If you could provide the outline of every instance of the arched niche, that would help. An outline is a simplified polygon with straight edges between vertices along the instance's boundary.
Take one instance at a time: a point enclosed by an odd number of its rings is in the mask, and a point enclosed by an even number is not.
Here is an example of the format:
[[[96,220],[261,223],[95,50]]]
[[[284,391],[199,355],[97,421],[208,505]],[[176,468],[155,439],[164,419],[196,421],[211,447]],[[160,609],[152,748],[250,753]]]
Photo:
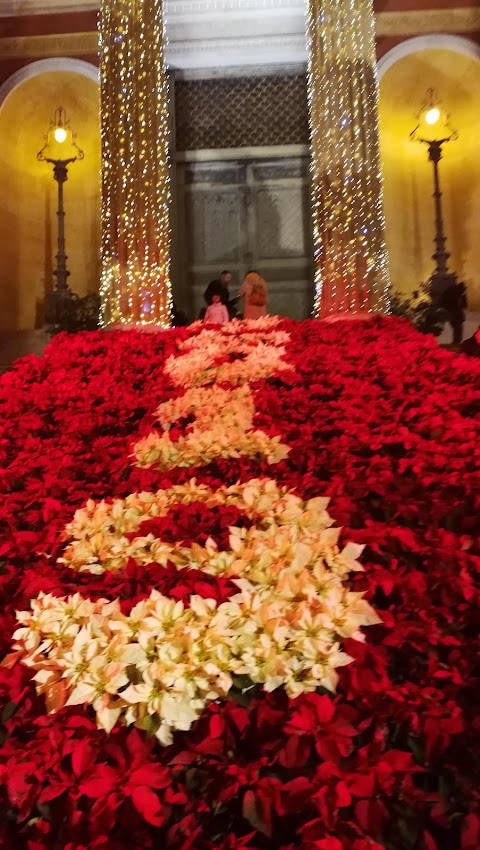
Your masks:
[[[43,145],[44,136],[57,106],[63,106],[85,154],[85,159],[69,166],[68,180],[64,187],[67,266],[71,274],[69,281],[72,289],[80,295],[98,289],[99,272],[100,216],[100,135],[98,70],[88,63],[70,59],[51,59],[32,63],[11,76],[0,88],[0,262],[0,330],[26,330],[41,326],[46,294],[53,289],[57,233],[57,189],[51,165],[37,161],[37,153]],[[63,151],[54,156],[64,156]]]
[[[478,222],[480,218],[480,159],[478,155],[478,140],[480,136],[480,47],[467,39],[454,36],[433,34],[408,40],[395,47],[379,63],[380,89],[380,136],[384,182],[385,213],[392,282],[397,290],[409,294],[428,279],[433,269],[434,234],[433,177],[426,146],[410,141],[410,134],[416,123],[416,116],[429,88],[435,88],[460,136],[445,146],[440,168],[447,247],[451,255],[450,266],[467,285],[471,309],[480,310],[480,241],[478,237]]]

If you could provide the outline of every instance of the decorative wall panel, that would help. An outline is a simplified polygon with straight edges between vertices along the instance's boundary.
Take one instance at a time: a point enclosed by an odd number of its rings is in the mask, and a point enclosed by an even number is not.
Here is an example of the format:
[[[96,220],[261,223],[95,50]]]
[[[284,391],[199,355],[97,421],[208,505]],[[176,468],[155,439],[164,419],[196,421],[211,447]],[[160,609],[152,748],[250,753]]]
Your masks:
[[[176,137],[178,151],[186,151],[206,149],[212,150],[247,147],[265,147],[291,145],[305,145],[309,142],[306,78],[303,74],[199,80],[178,80],[175,85]]]
[[[257,237],[257,252],[259,260],[286,257],[303,257],[307,252],[305,224],[308,224],[308,203],[305,203],[305,192],[303,186],[280,186],[258,187],[255,193],[255,221]]]
[[[210,265],[232,263],[238,262],[240,258],[239,244],[242,238],[244,227],[244,222],[242,198],[237,191],[227,190],[221,191],[213,189],[190,193],[187,208],[187,231],[189,235],[191,262],[195,265]]]

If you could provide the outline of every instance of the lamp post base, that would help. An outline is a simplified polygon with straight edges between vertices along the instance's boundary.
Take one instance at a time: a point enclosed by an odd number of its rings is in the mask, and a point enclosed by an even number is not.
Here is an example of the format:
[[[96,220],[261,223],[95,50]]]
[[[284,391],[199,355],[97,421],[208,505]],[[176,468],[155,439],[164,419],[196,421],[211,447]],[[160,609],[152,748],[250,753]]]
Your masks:
[[[45,309],[45,324],[55,333],[58,329],[65,329],[71,319],[72,314],[77,297],[67,285],[63,288],[58,287],[48,294],[46,298]]]

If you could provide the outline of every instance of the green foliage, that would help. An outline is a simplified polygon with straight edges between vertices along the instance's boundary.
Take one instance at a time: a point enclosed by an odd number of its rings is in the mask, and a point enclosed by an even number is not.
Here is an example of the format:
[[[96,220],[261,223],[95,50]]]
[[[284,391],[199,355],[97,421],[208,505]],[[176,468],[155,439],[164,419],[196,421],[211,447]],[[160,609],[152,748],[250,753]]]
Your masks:
[[[47,301],[45,315],[45,323],[48,332],[52,335],[62,332],[74,333],[85,330],[97,330],[99,326],[100,296],[92,292],[82,298],[69,289],[64,293],[52,292]],[[186,314],[174,304],[173,311],[173,327],[185,326],[189,324],[189,320]]]
[[[100,299],[98,294],[91,293],[81,297],[68,289],[64,293],[54,292],[50,295],[46,307],[46,324],[48,332],[53,335],[63,331],[74,333],[84,330],[98,330],[99,322]]]
[[[447,313],[439,304],[438,298],[433,297],[430,282],[421,285],[418,292],[414,292],[412,298],[406,297],[397,292],[393,293],[390,300],[392,314],[409,320],[418,331],[426,334],[430,333],[438,337],[441,333],[447,319]]]

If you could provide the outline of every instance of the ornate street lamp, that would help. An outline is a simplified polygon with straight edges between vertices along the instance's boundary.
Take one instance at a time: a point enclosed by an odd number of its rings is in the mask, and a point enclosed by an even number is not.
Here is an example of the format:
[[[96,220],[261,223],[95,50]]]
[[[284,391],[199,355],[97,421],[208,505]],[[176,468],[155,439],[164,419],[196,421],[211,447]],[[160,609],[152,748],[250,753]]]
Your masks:
[[[432,297],[436,299],[440,298],[448,287],[457,283],[457,277],[455,273],[449,272],[448,265],[449,254],[446,249],[446,238],[444,230],[439,173],[439,163],[442,157],[442,149],[445,144],[458,138],[458,133],[448,123],[449,116],[443,110],[442,105],[433,89],[429,89],[425,100],[417,117],[417,125],[410,135],[412,140],[425,144],[428,150],[429,161],[433,163],[434,179],[435,227],[435,252],[433,256],[435,263],[435,269],[430,279]]]
[[[63,108],[58,107],[45,137],[45,143],[42,149],[37,153],[37,159],[53,165],[53,175],[58,187],[58,202],[57,206],[58,228],[56,268],[53,273],[56,278],[56,284],[54,292],[49,295],[50,303],[47,307],[47,314],[55,316],[58,312],[58,308],[62,300],[66,301],[72,294],[67,282],[70,273],[66,266],[67,257],[65,253],[65,230],[64,223],[65,215],[63,199],[63,186],[67,179],[67,167],[75,161],[84,159],[84,153],[78,146],[76,142],[76,135],[72,130]],[[53,158],[53,153],[59,152],[64,144],[66,153],[69,148],[72,155],[66,158]]]

